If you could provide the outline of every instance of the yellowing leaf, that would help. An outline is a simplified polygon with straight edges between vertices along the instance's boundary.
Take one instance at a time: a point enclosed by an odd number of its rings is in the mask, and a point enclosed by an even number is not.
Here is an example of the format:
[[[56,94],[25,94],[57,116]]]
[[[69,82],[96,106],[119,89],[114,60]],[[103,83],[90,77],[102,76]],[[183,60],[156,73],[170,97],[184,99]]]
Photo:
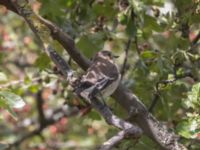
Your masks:
[[[141,57],[144,59],[152,59],[157,57],[159,55],[157,53],[153,51],[148,50],[146,51],[145,51],[141,53]]]

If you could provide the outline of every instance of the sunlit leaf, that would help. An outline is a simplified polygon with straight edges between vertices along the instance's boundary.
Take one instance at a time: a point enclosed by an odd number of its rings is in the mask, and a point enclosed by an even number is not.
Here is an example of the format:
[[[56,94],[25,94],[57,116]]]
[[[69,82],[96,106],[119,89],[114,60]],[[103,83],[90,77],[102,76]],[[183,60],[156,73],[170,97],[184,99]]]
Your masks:
[[[0,73],[0,82],[2,82],[7,81],[7,77],[5,73],[1,72]]]
[[[36,66],[42,70],[48,68],[50,63],[50,59],[45,53],[41,53],[43,54],[40,54],[35,63]]]
[[[37,93],[40,88],[40,85],[31,85],[28,89],[33,93]]]
[[[153,59],[159,56],[158,55],[156,52],[148,50],[145,51],[141,53],[141,58],[146,59]]]
[[[25,103],[21,97],[13,93],[6,91],[0,91],[1,101],[5,101],[3,102],[9,106],[9,107],[14,108],[22,108],[25,104]]]
[[[190,129],[190,123],[186,121],[184,121],[178,124],[180,125],[177,126],[177,130],[178,134],[186,138],[190,138],[192,135],[189,129]]]
[[[146,31],[150,32],[154,30],[155,31],[161,32],[163,30],[159,24],[158,23],[156,19],[156,18],[153,17],[148,15],[145,15],[144,18],[145,23],[145,27],[143,27],[147,30]]]
[[[188,115],[188,118],[180,122],[176,128],[177,131],[179,135],[180,135],[186,138],[196,138],[198,135],[200,131],[200,118],[197,114],[195,117],[192,113],[191,115]]]
[[[198,84],[194,84],[191,91],[189,91],[187,97],[188,95],[187,99],[184,99],[183,104],[184,102],[185,107],[190,108],[196,109],[200,107],[200,83],[196,83]]]

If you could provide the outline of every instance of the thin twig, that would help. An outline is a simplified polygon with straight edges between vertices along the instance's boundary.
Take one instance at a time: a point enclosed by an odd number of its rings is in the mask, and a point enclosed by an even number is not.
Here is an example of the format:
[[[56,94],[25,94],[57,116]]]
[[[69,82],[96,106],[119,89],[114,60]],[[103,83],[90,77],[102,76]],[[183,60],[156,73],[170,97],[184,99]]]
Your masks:
[[[36,96],[36,102],[38,114],[38,119],[40,126],[45,126],[46,120],[45,114],[43,108],[44,101],[42,97],[42,90],[39,90]]]
[[[152,113],[154,108],[155,108],[156,105],[158,101],[160,96],[158,91],[157,91],[154,93],[154,97],[150,105],[148,110],[150,110],[148,111]]]
[[[121,71],[121,79],[123,79],[124,74],[126,70],[126,67],[128,59],[128,51],[129,51],[132,39],[130,36],[126,45],[126,47],[124,51],[125,51],[125,56],[124,60]]]
[[[25,77],[24,79],[17,80],[9,82],[10,83],[2,84],[0,85],[0,89],[5,89],[10,87],[13,86],[24,84],[26,81]],[[31,79],[31,84],[37,82],[43,78],[41,77],[36,77]]]
[[[120,131],[115,135],[105,142],[100,146],[99,150],[110,150],[116,146],[124,139],[130,136],[132,136],[127,134],[128,133],[130,134],[132,131],[135,131],[133,130],[128,132],[127,132],[124,130],[122,131]],[[131,134],[134,135],[134,133]]]
[[[137,36],[135,36],[135,40],[134,41],[136,49],[136,51],[138,55],[139,56],[140,56],[140,52],[141,54],[140,49],[138,44],[138,40]]]
[[[176,70],[174,71],[175,75],[174,73],[174,78],[169,80],[164,80],[157,82],[155,88],[155,92],[153,96],[153,99],[150,105],[148,110],[150,111],[148,112],[153,112],[153,110],[155,107],[159,99],[160,95],[160,91],[159,87],[161,84],[166,85],[173,83],[178,80],[181,79],[185,78],[186,77],[193,77],[193,76],[190,72],[180,75],[176,75]]]

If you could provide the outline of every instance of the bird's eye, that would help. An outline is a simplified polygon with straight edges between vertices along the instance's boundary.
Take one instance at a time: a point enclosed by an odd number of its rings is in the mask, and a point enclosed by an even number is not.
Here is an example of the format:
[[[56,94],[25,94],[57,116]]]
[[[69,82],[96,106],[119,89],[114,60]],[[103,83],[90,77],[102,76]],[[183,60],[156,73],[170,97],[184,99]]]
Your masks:
[[[108,56],[111,57],[111,53],[108,53]]]

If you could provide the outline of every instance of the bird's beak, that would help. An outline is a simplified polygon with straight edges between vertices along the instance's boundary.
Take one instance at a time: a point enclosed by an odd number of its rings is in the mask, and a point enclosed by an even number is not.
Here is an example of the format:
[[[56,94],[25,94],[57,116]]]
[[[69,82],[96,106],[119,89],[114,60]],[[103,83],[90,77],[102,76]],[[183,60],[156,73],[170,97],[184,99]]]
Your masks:
[[[119,56],[115,55],[112,57],[116,59],[117,58],[119,58]]]

